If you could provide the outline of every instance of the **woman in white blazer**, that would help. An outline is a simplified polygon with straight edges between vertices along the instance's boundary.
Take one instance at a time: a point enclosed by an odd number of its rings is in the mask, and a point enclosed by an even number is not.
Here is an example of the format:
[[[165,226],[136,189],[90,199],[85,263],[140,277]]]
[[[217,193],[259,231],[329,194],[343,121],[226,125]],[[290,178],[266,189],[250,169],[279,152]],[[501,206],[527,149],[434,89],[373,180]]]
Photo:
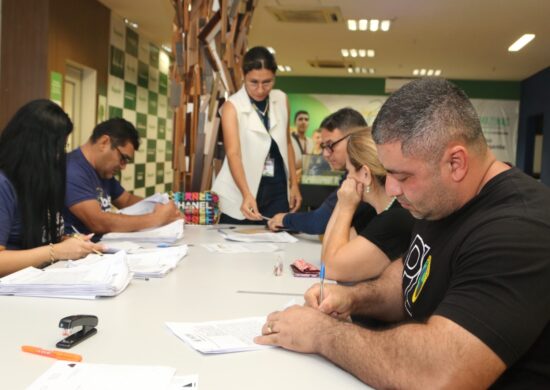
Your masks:
[[[282,91],[273,89],[277,67],[274,56],[264,47],[254,47],[247,52],[243,59],[243,68],[244,80],[243,87],[236,93],[228,98],[221,111],[222,125],[226,158],[212,188],[220,197],[221,223],[264,223],[262,217],[269,218],[281,212],[295,211],[300,207],[302,199],[299,190],[296,176],[294,152],[291,143],[289,127],[289,110],[288,99]]]

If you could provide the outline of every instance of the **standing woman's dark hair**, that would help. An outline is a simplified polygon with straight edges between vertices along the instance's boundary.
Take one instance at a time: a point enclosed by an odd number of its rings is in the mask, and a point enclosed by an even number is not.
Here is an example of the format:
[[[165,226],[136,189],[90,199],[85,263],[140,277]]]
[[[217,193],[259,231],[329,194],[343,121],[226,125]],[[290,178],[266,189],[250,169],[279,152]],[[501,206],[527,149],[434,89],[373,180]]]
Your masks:
[[[70,118],[58,105],[48,100],[43,99],[32,101],[20,108],[4,129],[0,136],[0,169],[11,182],[15,189],[22,220],[22,249],[37,247],[49,242],[56,243],[60,241],[62,235],[60,218],[64,203],[65,190],[66,162],[65,146],[67,139],[73,128]]]
[[[275,74],[277,70],[277,64],[274,55],[266,48],[261,46],[257,46],[252,48],[247,51],[243,58],[243,63],[242,67],[244,75],[253,70],[266,69],[271,70]]]

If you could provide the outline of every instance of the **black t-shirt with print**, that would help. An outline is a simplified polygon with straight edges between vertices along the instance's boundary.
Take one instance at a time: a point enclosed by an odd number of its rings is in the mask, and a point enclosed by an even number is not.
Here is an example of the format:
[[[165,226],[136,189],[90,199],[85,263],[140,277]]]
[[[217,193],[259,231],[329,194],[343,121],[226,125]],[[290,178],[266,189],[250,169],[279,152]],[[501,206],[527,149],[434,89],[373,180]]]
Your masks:
[[[494,388],[537,388],[541,386],[550,387],[550,190],[513,167],[498,175],[487,183],[479,194],[458,211],[440,221],[418,221],[415,225],[412,242],[404,261],[403,286],[406,312],[415,320],[422,321],[433,315],[443,316],[460,325],[481,340],[503,360],[509,369],[494,383]]]

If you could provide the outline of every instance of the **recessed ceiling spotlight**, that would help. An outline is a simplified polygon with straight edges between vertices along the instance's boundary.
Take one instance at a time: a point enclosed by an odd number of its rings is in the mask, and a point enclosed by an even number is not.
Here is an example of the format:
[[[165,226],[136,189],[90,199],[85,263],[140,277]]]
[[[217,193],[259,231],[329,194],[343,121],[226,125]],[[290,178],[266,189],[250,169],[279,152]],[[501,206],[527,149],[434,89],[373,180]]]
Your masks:
[[[289,72],[293,69],[289,66],[287,65],[285,66],[284,67],[284,68],[286,72]]]
[[[348,49],[341,49],[341,53],[343,57],[348,57],[349,55],[350,54]]]
[[[366,57],[367,53],[368,52],[364,49],[359,49],[358,51],[359,57]]]
[[[375,51],[373,49],[369,49],[368,51],[367,49],[367,55],[369,58],[373,58],[375,55]]]
[[[267,49],[271,54],[275,55],[276,53],[275,49],[272,47],[267,47]]]
[[[436,70],[435,70],[434,74],[436,77],[441,75],[441,71],[442,70],[438,69]]]
[[[347,68],[348,73],[351,73],[349,74],[353,73],[353,69],[350,67]]]
[[[360,19],[359,22],[359,30],[362,31],[367,31],[368,27],[368,20],[366,19]]]
[[[139,25],[135,22],[133,22],[127,18],[124,18],[124,23],[129,26],[135,29],[138,29]]]
[[[382,20],[380,27],[381,31],[388,32],[390,28],[391,22],[390,20]]]
[[[357,21],[352,19],[348,19],[347,23],[349,31],[356,31],[357,29]]]
[[[277,67],[279,71],[283,72],[285,71],[285,67],[282,65],[278,65]]]
[[[377,19],[371,19],[370,22],[369,30],[373,32],[378,31],[379,27],[379,20]]]
[[[350,49],[350,53],[351,57],[355,57],[353,58],[357,57],[358,54],[356,49]]]

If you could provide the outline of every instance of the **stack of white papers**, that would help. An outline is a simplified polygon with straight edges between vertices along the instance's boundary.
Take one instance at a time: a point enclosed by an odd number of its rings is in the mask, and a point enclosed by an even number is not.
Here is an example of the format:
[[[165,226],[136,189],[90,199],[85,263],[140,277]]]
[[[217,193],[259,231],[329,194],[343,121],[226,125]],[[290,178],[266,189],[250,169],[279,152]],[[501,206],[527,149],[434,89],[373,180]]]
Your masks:
[[[133,274],[135,278],[146,278],[150,277],[157,278],[163,277],[169,272],[174,269],[188,252],[188,245],[163,248],[141,249],[130,254],[126,254],[126,259],[130,270]],[[68,262],[69,267],[95,264],[106,257],[113,256],[106,254],[102,256],[91,254],[82,259]]]
[[[186,245],[166,248],[157,248],[153,250],[143,250],[127,255],[128,264],[135,277],[139,277],[143,278],[148,277],[155,277],[153,278],[163,277],[169,272],[174,269],[188,252],[188,246]]]
[[[151,229],[147,229],[135,232],[113,233],[109,233],[102,236],[101,242],[108,246],[110,245],[109,242],[116,241],[130,241],[136,243],[170,244],[171,244],[183,237],[184,227],[184,219],[180,219],[161,227]]]
[[[252,253],[273,252],[279,250],[279,248],[277,245],[270,243],[213,243],[211,244],[202,244],[202,246],[211,252],[226,253],[226,254],[237,253]]]
[[[225,353],[257,350],[271,348],[271,346],[260,345],[253,342],[254,337],[261,335],[261,329],[266,320],[266,317],[251,317],[241,319],[221,321],[214,321],[198,323],[185,323],[167,322],[166,324],[171,331],[178,337],[193,348],[205,354],[212,353]]]
[[[27,390],[118,390],[122,389],[145,390],[157,389],[164,390],[187,388],[198,389],[198,375],[180,376],[174,376],[176,369],[169,367],[153,366],[116,365],[81,363],[77,363],[62,361],[58,361],[28,387]]]
[[[132,276],[127,264],[124,251],[111,256],[107,256],[94,264],[71,268],[50,268],[42,270],[33,267],[29,267],[0,279],[0,295],[73,298],[92,299],[102,296],[115,296],[122,292],[128,285]]]
[[[218,229],[218,231],[226,240],[242,242],[266,242],[289,243],[294,243],[299,240],[294,237],[286,232],[279,232],[275,233],[271,232],[258,232],[254,231],[248,232],[244,232],[234,231],[230,230]]]
[[[121,209],[117,212],[120,214],[131,215],[140,215],[152,213],[154,209],[157,204],[165,204],[169,202],[169,196],[165,193],[161,194],[157,193],[136,203],[131,206]]]
[[[139,244],[128,241],[118,241],[110,240],[103,243],[105,247],[104,253],[114,253],[118,252],[122,250],[127,253],[131,253],[139,250],[144,247]]]

